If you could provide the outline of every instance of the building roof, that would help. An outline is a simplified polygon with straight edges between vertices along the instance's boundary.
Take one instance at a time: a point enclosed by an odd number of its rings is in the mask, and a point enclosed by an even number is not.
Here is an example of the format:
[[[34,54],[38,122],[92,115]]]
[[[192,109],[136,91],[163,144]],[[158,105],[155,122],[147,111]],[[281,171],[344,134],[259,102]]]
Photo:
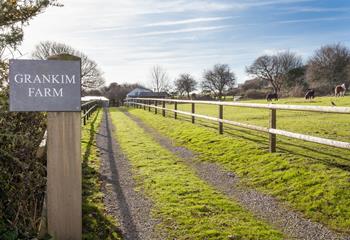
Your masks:
[[[149,93],[153,93],[152,90],[151,90],[144,88],[135,88],[135,89],[128,93],[127,96],[128,97],[141,97],[142,94]]]

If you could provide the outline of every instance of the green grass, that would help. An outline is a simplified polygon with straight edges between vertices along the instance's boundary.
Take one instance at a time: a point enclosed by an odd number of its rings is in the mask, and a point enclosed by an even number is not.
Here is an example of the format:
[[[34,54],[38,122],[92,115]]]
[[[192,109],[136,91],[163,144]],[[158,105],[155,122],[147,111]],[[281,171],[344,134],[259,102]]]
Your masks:
[[[272,195],[285,202],[290,206],[304,213],[307,217],[327,225],[333,229],[341,232],[350,233],[350,170],[349,151],[336,149],[315,144],[278,137],[278,153],[270,154],[267,150],[267,136],[250,131],[239,130],[235,128],[225,129],[225,135],[217,134],[217,126],[207,122],[194,125],[185,121],[174,120],[140,110],[131,110],[131,113],[139,117],[148,124],[190,149],[200,153],[201,160],[215,162],[236,173],[242,178],[242,182]],[[348,117],[344,114],[336,117],[332,116],[315,116],[316,119],[308,119],[305,123],[294,127],[301,131],[313,120],[313,128],[325,128],[329,131],[333,131],[337,134],[343,131],[338,129],[344,127],[348,130],[344,137],[349,138]],[[238,111],[231,115],[237,119],[249,118],[255,116],[255,121],[268,121],[260,116],[259,112],[249,113]],[[284,121],[292,125],[297,121],[297,117],[285,115]],[[286,99],[284,103],[296,103],[294,99]],[[209,107],[201,110],[213,113],[213,109]],[[343,98],[338,101],[348,104],[348,100]],[[320,99],[321,103],[329,100]],[[328,124],[337,126],[331,128]],[[214,125],[215,129],[209,127]]]
[[[156,219],[160,219],[161,223],[156,227],[161,232],[165,231],[169,239],[229,239],[230,236],[235,239],[283,239],[282,234],[271,228],[266,224],[254,218],[250,213],[243,209],[236,203],[218,192],[196,176],[196,174],[177,157],[170,152],[159,145],[152,137],[147,134],[122,112],[113,109],[111,110],[112,122],[117,127],[116,137],[123,151],[132,165],[134,176],[138,184],[138,187],[144,189],[145,193],[152,199],[154,206],[152,213]]]
[[[318,113],[278,110],[277,113],[277,127],[286,130],[330,138],[334,138],[335,140],[350,141],[350,136],[348,133],[350,130],[350,123],[348,120],[347,115],[342,116],[341,114]],[[268,127],[269,121],[269,110],[265,109],[242,108],[225,106],[224,109],[224,117],[225,119],[254,124],[261,126]],[[311,101],[300,98],[292,98],[282,99],[278,101],[273,101],[273,103],[280,104],[306,105],[331,106],[331,101],[335,102],[337,106],[350,106],[350,97],[337,98],[331,97],[321,97]],[[212,105],[196,104],[196,113],[216,117],[218,116],[218,106]],[[191,106],[190,104],[179,104],[177,109],[190,112]],[[244,102],[267,103],[266,100],[244,101]]]
[[[89,240],[102,239],[108,239],[113,240],[118,239],[122,239],[117,228],[118,224],[115,219],[107,215],[105,209],[103,201],[103,194],[101,191],[101,180],[99,176],[100,160],[98,156],[99,151],[96,146],[95,135],[98,131],[102,117],[102,110],[98,109],[91,117],[88,123],[82,129],[82,155],[83,161],[82,165],[83,177],[82,181],[83,195],[82,194],[83,201],[83,239]]]

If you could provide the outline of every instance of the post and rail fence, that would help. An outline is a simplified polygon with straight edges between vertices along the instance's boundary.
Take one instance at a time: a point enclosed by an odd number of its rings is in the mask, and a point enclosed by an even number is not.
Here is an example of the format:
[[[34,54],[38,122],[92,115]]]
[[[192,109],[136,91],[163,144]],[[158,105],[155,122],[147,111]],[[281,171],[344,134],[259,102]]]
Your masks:
[[[319,106],[297,105],[268,104],[250,103],[223,102],[215,101],[182,100],[150,98],[129,98],[125,100],[125,105],[137,108],[144,108],[148,107],[149,112],[153,108],[156,115],[158,109],[161,110],[164,117],[166,111],[174,113],[174,118],[177,119],[179,114],[191,117],[191,122],[195,124],[195,118],[199,118],[211,121],[218,122],[218,130],[220,134],[223,134],[223,125],[226,124],[242,128],[267,133],[269,134],[269,152],[276,152],[277,135],[325,145],[345,149],[350,149],[350,143],[324,138],[297,133],[287,131],[276,128],[277,117],[276,110],[297,111],[316,112],[327,113],[350,114],[350,107],[335,107]],[[269,127],[265,127],[223,119],[223,106],[241,107],[244,108],[249,108],[268,109],[270,112],[269,123]],[[195,104],[218,105],[218,118],[199,114],[195,113]],[[178,103],[187,104],[191,104],[191,112],[182,111],[178,110]],[[174,104],[174,109],[166,108],[166,103],[170,103]],[[160,108],[159,104],[160,102],[162,106]]]
[[[82,114],[81,118],[83,121],[83,125],[86,125],[87,120],[88,120],[94,111],[101,105],[100,101],[88,101],[90,102],[83,103],[81,106],[81,110]]]

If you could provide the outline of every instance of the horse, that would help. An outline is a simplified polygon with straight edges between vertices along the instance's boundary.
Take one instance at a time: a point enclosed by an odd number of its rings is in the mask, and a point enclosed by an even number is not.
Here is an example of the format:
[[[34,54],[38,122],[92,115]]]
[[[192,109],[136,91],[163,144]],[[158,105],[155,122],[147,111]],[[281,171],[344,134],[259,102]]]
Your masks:
[[[308,89],[305,95],[305,99],[312,99],[316,96],[314,96],[315,92],[313,89]]]
[[[278,94],[276,93],[268,93],[266,97],[267,102],[268,101],[272,101],[272,99],[275,99],[273,100],[278,101]]]
[[[335,88],[335,97],[341,97],[345,95],[346,89],[345,83],[341,84],[343,85],[337,85]]]

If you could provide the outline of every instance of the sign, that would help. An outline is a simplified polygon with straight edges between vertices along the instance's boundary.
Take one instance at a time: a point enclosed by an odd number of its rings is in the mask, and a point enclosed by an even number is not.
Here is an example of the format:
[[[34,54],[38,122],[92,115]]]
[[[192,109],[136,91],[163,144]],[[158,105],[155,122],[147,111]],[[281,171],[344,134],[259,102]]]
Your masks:
[[[9,76],[10,96],[10,111],[31,111],[54,112],[58,112],[62,111],[67,112],[81,111],[81,70],[80,61],[37,60],[10,60]]]

